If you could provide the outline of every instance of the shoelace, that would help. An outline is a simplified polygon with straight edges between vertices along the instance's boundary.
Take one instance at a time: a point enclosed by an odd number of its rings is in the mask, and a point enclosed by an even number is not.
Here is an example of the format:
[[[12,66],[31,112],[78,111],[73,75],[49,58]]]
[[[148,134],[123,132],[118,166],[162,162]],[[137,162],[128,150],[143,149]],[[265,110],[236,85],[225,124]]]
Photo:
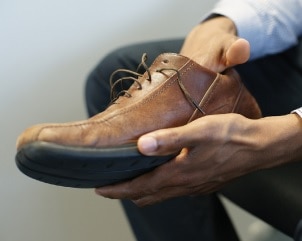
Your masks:
[[[147,55],[145,52],[142,56],[141,62],[138,66],[136,71],[132,71],[127,69],[118,69],[111,74],[110,78],[111,94],[110,92],[111,99],[111,103],[113,103],[122,95],[130,98],[132,96],[131,95],[128,91],[124,89],[121,91],[117,93],[115,89],[119,83],[122,87],[125,80],[129,80],[137,84],[137,88],[138,90],[142,89],[141,83],[138,81],[138,77],[142,77],[143,75],[138,72],[142,66],[147,73],[148,73],[148,77],[147,80],[151,81],[151,74],[149,69],[146,63],[147,59]],[[114,76],[118,73],[122,73],[120,72],[129,74],[133,76],[128,76],[122,77],[114,81]]]
[[[115,102],[121,95],[125,96],[129,98],[131,97],[131,95],[128,91],[124,89],[120,92],[116,93],[115,89],[118,84],[122,85],[125,80],[129,80],[136,84],[137,84],[137,89],[139,90],[143,89],[141,84],[138,80],[138,78],[144,76],[138,72],[142,66],[146,72],[147,72],[148,76],[147,80],[151,82],[152,81],[151,77],[151,73],[146,63],[147,58],[147,54],[145,52],[142,56],[141,62],[138,67],[136,71],[132,71],[127,69],[118,69],[112,73],[110,77],[111,95],[111,103],[115,103]],[[183,84],[181,80],[181,76],[179,71],[177,69],[171,68],[162,68],[155,71],[161,73],[165,71],[175,71],[177,75],[177,81],[180,88],[183,93],[189,102],[199,111],[204,114],[206,114],[205,113],[194,100],[189,93]],[[131,74],[132,76],[121,77],[115,81],[113,80],[115,75],[120,72],[127,73]]]

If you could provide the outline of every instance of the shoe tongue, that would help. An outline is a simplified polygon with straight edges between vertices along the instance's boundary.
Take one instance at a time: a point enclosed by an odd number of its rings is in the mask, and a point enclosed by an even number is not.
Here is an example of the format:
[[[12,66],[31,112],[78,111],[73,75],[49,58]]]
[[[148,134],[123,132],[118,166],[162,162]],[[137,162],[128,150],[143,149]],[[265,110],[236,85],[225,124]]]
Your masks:
[[[158,86],[174,75],[179,71],[191,61],[190,59],[184,56],[174,53],[163,53],[158,56],[151,65],[142,76],[137,79],[140,84],[142,89],[140,89],[138,84],[134,83],[127,91],[128,95],[132,97],[132,100],[137,97],[141,97],[153,90]],[[115,103],[120,103],[121,100],[130,99],[125,95],[119,98]],[[149,77],[148,70],[151,76],[151,81]]]
[[[151,83],[153,89],[156,85],[159,85],[165,81],[170,77],[177,74],[177,72],[181,70],[187,63],[191,61],[190,59],[184,56],[174,53],[163,53],[157,57],[151,65],[146,71],[143,76],[139,78],[139,82],[145,87],[142,88],[146,88],[146,84],[148,87]],[[149,77],[148,70],[151,76],[151,81]]]
[[[153,68],[157,69],[164,68],[172,68],[178,70],[185,64],[192,60],[184,56],[174,53],[163,53],[157,57],[153,63],[150,68],[150,70],[153,70]]]

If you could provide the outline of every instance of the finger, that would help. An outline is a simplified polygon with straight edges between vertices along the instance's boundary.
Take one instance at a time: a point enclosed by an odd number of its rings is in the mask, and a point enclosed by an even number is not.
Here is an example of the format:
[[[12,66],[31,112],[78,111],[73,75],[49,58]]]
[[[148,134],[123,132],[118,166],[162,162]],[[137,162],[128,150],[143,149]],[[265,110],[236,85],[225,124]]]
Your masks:
[[[250,46],[248,41],[242,38],[238,38],[237,36],[228,35],[228,36],[224,38],[224,44],[221,52],[217,53],[217,47],[215,44],[212,48],[212,51],[210,51],[201,55],[197,55],[196,57],[193,57],[193,60],[205,67],[211,69],[212,71],[220,73],[224,71],[228,68],[247,62],[250,56]]]
[[[163,189],[159,192],[155,194],[149,195],[147,195],[143,197],[138,199],[132,200],[134,204],[135,204],[140,207],[151,205],[165,201],[170,199],[173,198],[190,195],[190,193],[195,193],[195,191],[194,190],[190,190],[190,188],[186,187],[180,187],[176,186],[174,187],[170,187]]]
[[[128,191],[132,189],[129,188],[130,184],[130,181],[127,182],[119,183],[120,184],[110,185],[106,186],[97,188],[95,189],[95,193],[101,196],[112,199],[129,199],[129,197],[130,197],[134,198],[135,196]],[[139,198],[139,196],[136,197]]]
[[[138,147],[139,151],[145,155],[165,155],[176,154],[180,152],[184,147],[188,147],[191,141],[187,137],[190,133],[190,128],[187,126],[183,127],[164,129],[152,132],[148,134],[141,136],[138,141]]]
[[[112,199],[138,199],[151,194],[150,188],[146,187],[147,183],[144,178],[140,178],[143,177],[148,174],[146,174],[142,176],[129,181],[123,182],[118,184],[101,187],[95,189],[96,194],[100,195],[101,196]]]
[[[132,200],[134,204],[135,204],[140,207],[151,205],[165,201],[169,199],[184,196],[188,196],[207,195],[209,194],[217,191],[224,187],[227,183],[222,183],[214,181],[210,181],[212,182],[206,182],[201,184],[195,185],[178,186],[170,187],[163,189],[159,192],[155,194],[149,195],[147,195],[141,198],[134,200]]]
[[[172,159],[171,161],[158,167],[154,170],[140,176],[129,181],[97,188],[95,190],[96,194],[100,195],[107,198],[116,199],[138,199],[148,195],[156,194],[162,189],[168,186],[172,185],[173,180],[172,176],[176,176],[175,171],[176,173],[177,168],[174,168],[176,164]]]
[[[240,64],[244,63],[249,60],[250,54],[250,46],[248,41],[244,39],[240,38],[237,39],[237,40],[232,43],[226,51],[226,55],[225,56],[226,60],[226,64],[225,64],[227,68],[230,67]]]
[[[217,125],[213,125],[213,121],[218,118],[213,115],[209,115],[195,120],[183,126],[178,127],[159,130],[146,134],[140,137],[138,141],[138,147],[139,151],[145,155],[166,155],[178,153],[184,148],[194,147],[194,145],[202,145],[212,133],[211,131],[213,128],[217,130]],[[215,119],[212,121],[213,117]]]

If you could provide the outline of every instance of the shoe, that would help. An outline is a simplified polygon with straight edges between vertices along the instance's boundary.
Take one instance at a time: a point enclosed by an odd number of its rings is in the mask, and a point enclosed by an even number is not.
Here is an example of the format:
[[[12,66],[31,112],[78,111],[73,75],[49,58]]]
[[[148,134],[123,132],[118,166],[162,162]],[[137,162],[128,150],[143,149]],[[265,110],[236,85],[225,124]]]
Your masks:
[[[261,113],[258,104],[242,83],[238,74],[233,68],[222,74],[215,73],[203,67],[186,57],[172,53],[166,53],[158,56],[149,68],[145,63],[146,55],[143,55],[141,64],[145,69],[145,73],[141,75],[135,72],[122,70],[132,75],[128,78],[120,78],[114,82],[114,76],[118,71],[114,72],[111,79],[113,100],[110,106],[104,111],[87,120],[58,124],[43,124],[34,126],[24,131],[18,139],[17,146],[16,163],[20,171],[32,178],[48,183],[63,186],[85,188],[92,188],[106,185],[130,179],[143,173],[147,172],[168,161],[177,154],[169,156],[144,156],[138,150],[136,144],[139,137],[144,134],[158,129],[181,126],[206,115],[228,113],[232,112],[241,114],[249,118],[261,118]],[[134,82],[129,89],[116,94],[114,90],[116,86],[127,80]]]

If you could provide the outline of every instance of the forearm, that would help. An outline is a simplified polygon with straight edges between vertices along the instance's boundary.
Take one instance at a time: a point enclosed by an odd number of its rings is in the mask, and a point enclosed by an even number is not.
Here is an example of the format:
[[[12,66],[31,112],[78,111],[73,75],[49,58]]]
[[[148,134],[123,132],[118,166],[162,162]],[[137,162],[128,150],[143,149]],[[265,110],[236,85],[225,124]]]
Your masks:
[[[251,137],[253,140],[255,149],[254,152],[255,156],[254,160],[256,166],[261,167],[258,169],[268,168],[292,162],[297,161],[302,161],[302,119],[298,115],[294,114],[290,114],[282,116],[268,117],[264,118],[254,121],[252,125],[253,129]]]

